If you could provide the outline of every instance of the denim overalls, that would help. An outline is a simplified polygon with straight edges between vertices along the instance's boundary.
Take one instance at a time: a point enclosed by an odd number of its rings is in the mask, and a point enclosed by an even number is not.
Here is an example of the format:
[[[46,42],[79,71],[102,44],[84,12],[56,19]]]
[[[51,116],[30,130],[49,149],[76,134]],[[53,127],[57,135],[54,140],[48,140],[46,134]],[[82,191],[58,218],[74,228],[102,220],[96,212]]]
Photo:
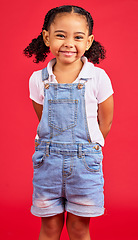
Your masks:
[[[33,183],[33,204],[31,210],[33,215],[41,217],[49,217],[66,211],[79,216],[88,217],[98,216],[104,214],[104,204],[103,185],[104,183],[102,169],[102,158],[103,158],[101,146],[96,143],[92,143],[90,137],[87,124],[87,120],[85,108],[85,84],[87,84],[87,79],[81,79],[79,83],[63,84],[53,83],[49,83],[47,68],[42,69],[42,79],[44,82],[44,103],[42,117],[37,130],[38,137],[40,138],[35,140],[35,152],[32,158],[34,170]]]

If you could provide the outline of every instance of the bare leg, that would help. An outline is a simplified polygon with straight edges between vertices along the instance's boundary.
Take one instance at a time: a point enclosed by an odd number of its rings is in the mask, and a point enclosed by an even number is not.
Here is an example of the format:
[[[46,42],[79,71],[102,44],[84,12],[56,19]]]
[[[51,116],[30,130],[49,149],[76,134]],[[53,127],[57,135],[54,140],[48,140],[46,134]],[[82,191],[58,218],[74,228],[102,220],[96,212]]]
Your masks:
[[[60,238],[61,233],[64,225],[64,213],[60,214],[59,214],[51,217],[41,218],[42,223],[39,237],[39,240],[59,240]]]
[[[67,224],[66,222],[68,232],[70,239],[71,240],[90,240],[89,226],[90,218],[88,217],[82,217],[74,215],[70,213],[67,213]]]

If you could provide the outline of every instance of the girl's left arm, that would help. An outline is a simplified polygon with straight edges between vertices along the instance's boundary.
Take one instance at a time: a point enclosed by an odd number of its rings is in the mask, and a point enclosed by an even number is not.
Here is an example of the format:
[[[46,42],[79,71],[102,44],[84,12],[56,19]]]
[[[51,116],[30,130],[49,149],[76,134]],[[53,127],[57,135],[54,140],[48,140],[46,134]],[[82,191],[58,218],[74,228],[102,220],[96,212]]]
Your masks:
[[[102,132],[104,139],[105,139],[109,132],[111,128],[113,117],[113,105],[114,107],[113,100],[113,95],[111,96],[103,102],[98,105],[98,120],[100,131]]]

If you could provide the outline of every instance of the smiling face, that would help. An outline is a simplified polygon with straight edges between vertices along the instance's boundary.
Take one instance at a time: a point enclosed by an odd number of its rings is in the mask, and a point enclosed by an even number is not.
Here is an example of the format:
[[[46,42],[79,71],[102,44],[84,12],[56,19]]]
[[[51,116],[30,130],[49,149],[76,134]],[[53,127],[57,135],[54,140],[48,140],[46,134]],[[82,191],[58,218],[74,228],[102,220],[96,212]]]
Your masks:
[[[87,22],[84,16],[82,16],[76,13],[61,13],[63,14],[58,14],[55,18],[53,23],[50,26],[49,31],[43,30],[43,38],[46,46],[50,47],[50,49],[52,53],[56,58],[57,59],[57,63],[59,62],[62,64],[70,64],[75,62],[76,61],[80,61],[80,58],[84,55],[85,51],[89,49],[92,43],[93,39],[93,35],[89,36],[89,31],[88,27]]]

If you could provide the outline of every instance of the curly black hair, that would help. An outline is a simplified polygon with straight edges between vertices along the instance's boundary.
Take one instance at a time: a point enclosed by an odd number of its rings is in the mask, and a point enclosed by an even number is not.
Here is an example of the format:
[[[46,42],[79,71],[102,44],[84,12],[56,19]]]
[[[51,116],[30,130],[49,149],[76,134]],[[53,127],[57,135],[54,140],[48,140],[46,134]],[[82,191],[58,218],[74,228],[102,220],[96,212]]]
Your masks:
[[[54,8],[49,11],[48,12],[45,17],[43,26],[42,31],[43,31],[44,30],[48,31],[52,22],[53,22],[57,14],[62,13],[69,13],[73,12],[85,16],[89,29],[89,35],[91,35],[93,30],[93,21],[92,17],[90,13],[84,9],[80,7],[72,5],[65,5],[58,7]],[[45,60],[47,56],[49,52],[50,54],[50,48],[46,46],[43,40],[43,37],[42,32],[41,32],[39,36],[36,38],[32,39],[32,41],[23,51],[24,54],[28,57],[32,57],[33,54],[35,57],[35,58],[34,62],[37,63],[45,61]],[[105,58],[105,54],[106,52],[104,48],[99,42],[94,40],[91,47],[90,47],[88,51],[85,51],[84,56],[86,56],[90,62],[96,63],[99,64],[100,59],[104,59]]]

